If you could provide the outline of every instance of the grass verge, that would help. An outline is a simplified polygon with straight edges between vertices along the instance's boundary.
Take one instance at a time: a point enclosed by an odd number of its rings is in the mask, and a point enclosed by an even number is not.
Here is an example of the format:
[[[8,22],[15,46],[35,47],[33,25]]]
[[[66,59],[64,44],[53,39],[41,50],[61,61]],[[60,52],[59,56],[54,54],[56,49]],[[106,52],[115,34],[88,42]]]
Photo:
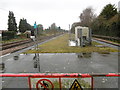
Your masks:
[[[68,42],[69,36],[68,34],[64,34],[64,35],[53,40],[47,42],[39,46],[39,48],[36,52],[36,50],[29,50],[24,53],[74,53],[89,52],[97,52],[102,53],[106,52],[104,53],[113,52],[118,52],[118,50],[113,48],[107,47],[95,47],[95,45],[102,45],[96,42],[92,42],[92,46],[82,47],[83,48],[76,46],[68,46]]]

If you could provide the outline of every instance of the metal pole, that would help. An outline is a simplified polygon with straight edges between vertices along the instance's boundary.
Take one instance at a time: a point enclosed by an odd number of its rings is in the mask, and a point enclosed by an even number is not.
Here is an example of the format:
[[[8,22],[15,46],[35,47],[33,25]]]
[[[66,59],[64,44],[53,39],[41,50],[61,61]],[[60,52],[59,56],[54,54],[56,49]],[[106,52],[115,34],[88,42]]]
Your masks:
[[[38,51],[38,35],[37,31],[38,31],[36,26],[34,33],[35,37],[35,50]],[[35,53],[37,64],[38,70],[40,73],[40,64],[39,53]]]
[[[59,80],[60,90],[62,90],[62,86],[61,77],[59,77]]]
[[[40,73],[40,64],[39,53],[37,53],[37,60],[38,70]],[[38,31],[36,27],[36,49],[38,52],[38,35],[37,31]]]
[[[35,42],[34,45],[35,51],[37,50],[36,47],[36,28],[33,29],[35,29],[34,32],[35,39],[34,42]],[[35,62],[37,62],[37,54],[35,53]]]
[[[38,57],[38,69],[40,73],[40,64],[39,53],[37,53]]]
[[[91,77],[91,90],[93,90],[94,86],[94,79],[95,78]]]
[[[70,24],[69,25],[69,40],[71,40],[71,35]]]
[[[80,36],[79,39],[81,48],[82,46],[83,48],[83,40],[82,33],[82,29],[79,29]]]
[[[89,43],[91,46],[92,42],[92,40],[91,42],[92,38],[92,31],[90,27],[89,30]]]
[[[31,84],[31,80],[29,76],[28,78],[29,90],[32,90]]]

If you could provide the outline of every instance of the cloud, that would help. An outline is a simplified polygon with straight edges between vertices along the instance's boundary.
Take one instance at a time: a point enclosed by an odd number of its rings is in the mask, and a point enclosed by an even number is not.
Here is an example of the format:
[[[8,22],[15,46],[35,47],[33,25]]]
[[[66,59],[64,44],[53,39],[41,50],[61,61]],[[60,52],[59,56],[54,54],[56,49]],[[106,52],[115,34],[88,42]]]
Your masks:
[[[88,6],[92,6],[96,13],[99,14],[102,9],[106,4],[110,3],[115,4],[119,2],[116,0],[0,0],[0,8],[5,9],[0,11],[7,12],[7,13],[2,13],[2,19],[4,19],[4,22],[2,22],[3,25],[1,26],[6,27],[7,25],[8,13],[9,10],[13,11],[15,15],[17,23],[19,24],[19,19],[22,18],[26,18],[29,24],[34,24],[34,21],[37,21],[37,23],[43,24],[45,27],[46,28],[52,24],[53,22],[57,23],[57,25],[61,25],[62,28],[64,28],[68,29],[68,24],[71,24],[75,22],[79,21],[78,15],[79,16],[83,9],[87,8]],[[1,14],[0,16],[1,18]]]

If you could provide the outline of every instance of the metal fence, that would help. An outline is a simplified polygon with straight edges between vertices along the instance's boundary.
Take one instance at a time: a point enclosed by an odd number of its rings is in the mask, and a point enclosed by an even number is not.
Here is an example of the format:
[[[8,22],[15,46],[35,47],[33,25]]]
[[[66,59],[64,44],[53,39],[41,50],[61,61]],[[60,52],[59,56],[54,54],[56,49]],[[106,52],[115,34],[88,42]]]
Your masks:
[[[91,88],[89,89],[93,90],[94,88],[94,78],[97,77],[120,77],[120,73],[113,73],[103,74],[105,73],[99,74],[100,73],[92,74],[88,74],[74,73],[21,73],[17,74],[9,73],[4,73],[0,74],[1,79],[3,77],[27,77],[28,78],[29,90],[33,90],[32,89],[31,79],[38,78],[42,78],[44,79],[40,79],[36,82],[36,86],[35,86],[37,90],[40,90],[39,84],[45,88],[44,90],[49,90],[45,84],[40,82],[43,81],[44,82],[45,81],[50,83],[51,85],[51,89],[53,90],[54,89],[54,85],[51,80],[48,80],[48,78],[54,78],[52,79],[57,78],[58,79],[58,83],[60,88],[58,89],[62,90],[63,86],[62,88],[62,83],[61,79],[64,78],[70,79],[71,78],[90,78],[91,80]],[[78,90],[84,90],[82,88]],[[75,85],[77,85],[76,83]]]

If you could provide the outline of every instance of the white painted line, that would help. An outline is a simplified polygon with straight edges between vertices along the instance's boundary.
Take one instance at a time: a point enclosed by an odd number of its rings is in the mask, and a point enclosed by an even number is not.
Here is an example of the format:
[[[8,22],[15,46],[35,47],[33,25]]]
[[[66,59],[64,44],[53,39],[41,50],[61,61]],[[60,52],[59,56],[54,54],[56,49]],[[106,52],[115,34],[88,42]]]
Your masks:
[[[6,61],[11,61],[13,59],[9,59]]]
[[[7,53],[9,54],[6,54],[2,56],[0,56],[0,57],[4,57],[10,55],[12,53]]]

